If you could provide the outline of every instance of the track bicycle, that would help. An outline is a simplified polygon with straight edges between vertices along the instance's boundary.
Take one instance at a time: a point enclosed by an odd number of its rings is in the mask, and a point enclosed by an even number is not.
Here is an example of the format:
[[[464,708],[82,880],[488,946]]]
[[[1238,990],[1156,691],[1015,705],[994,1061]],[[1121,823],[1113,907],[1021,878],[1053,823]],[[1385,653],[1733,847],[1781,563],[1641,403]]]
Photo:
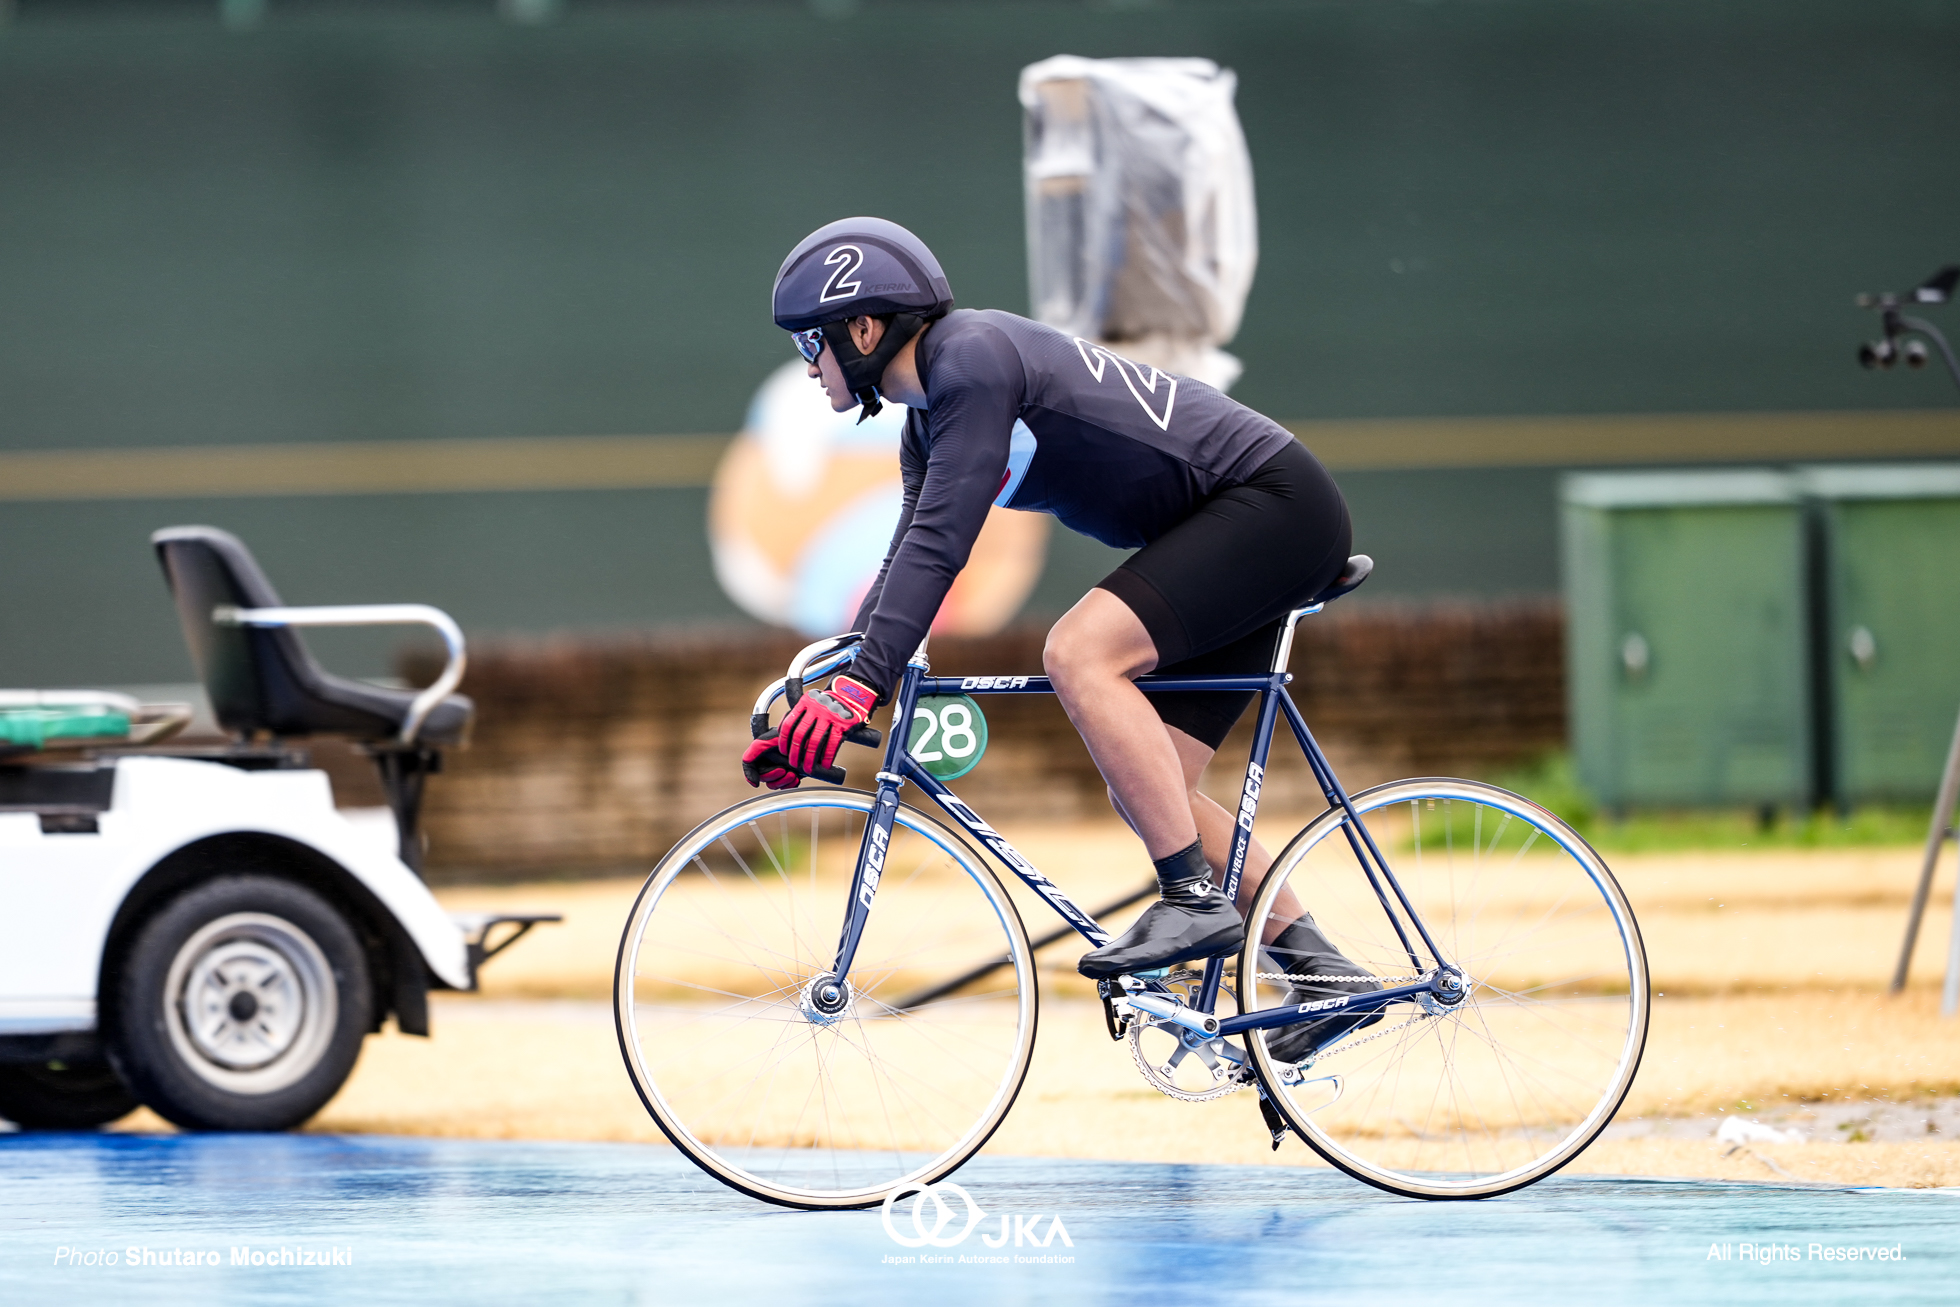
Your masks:
[[[1370,565],[1360,556],[1333,589],[1286,620],[1268,673],[1140,677],[1141,689],[1256,691],[1258,713],[1223,890],[1237,899],[1273,738],[1283,717],[1329,806],[1283,846],[1247,911],[1247,944],[1236,957],[1098,983],[1107,1026],[1153,1089],[1188,1103],[1255,1091],[1276,1146],[1289,1130],[1340,1171],[1392,1193],[1435,1200],[1491,1197],[1534,1183],[1573,1160],[1608,1123],[1629,1089],[1645,1042],[1650,994],[1644,951],[1631,907],[1601,857],[1559,817],[1525,798],[1479,781],[1418,777],[1347,794],[1290,696],[1286,668],[1297,622],[1364,579]],[[941,1181],[976,1153],[1005,1119],[1028,1071],[1038,1023],[1034,947],[990,857],[1095,948],[1111,936],[945,783],[947,753],[977,755],[976,696],[1053,693],[1045,676],[933,676],[922,646],[897,687],[892,729],[873,790],[807,787],[739,802],[697,826],[655,866],[630,912],[615,967],[615,1028],[635,1088],[664,1134],[706,1173],[759,1200],[805,1209],[872,1207],[893,1190]],[[1290,975],[1262,944],[1305,906],[1339,951],[1374,975],[1381,988],[1306,1003],[1287,1001],[1293,984],[1341,977]],[[861,636],[854,633],[812,643],[757,700],[750,725],[759,738],[778,698],[795,704],[805,681],[848,665]],[[1275,1057],[1267,1042],[1285,1028],[1333,1015],[1350,1029],[1294,1064]],[[900,801],[908,782],[951,820]],[[842,767],[816,777],[841,785]]]

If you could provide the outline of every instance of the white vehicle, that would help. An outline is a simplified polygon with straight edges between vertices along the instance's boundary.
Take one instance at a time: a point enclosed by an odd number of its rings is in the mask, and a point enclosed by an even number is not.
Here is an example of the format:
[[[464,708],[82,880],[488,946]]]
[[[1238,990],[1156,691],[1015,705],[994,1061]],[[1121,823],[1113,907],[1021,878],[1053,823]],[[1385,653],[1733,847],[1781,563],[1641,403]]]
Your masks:
[[[549,915],[453,917],[444,913],[418,875],[422,847],[417,825],[423,781],[467,735],[473,707],[453,691],[464,669],[463,636],[446,614],[421,605],[285,608],[241,541],[212,527],[178,527],[152,537],[215,715],[232,744],[175,750],[160,742],[189,721],[189,709],[98,692],[0,692],[0,1117],[26,1128],[91,1129],[144,1104],[185,1129],[279,1131],[318,1112],[350,1074],[364,1038],[392,1015],[401,1032],[427,1036],[429,989],[474,990],[480,965]],[[416,693],[330,676],[312,660],[293,627],[406,623],[434,626],[449,644],[450,662],[436,684]],[[296,741],[325,736],[353,739],[376,760],[396,821],[387,839],[337,812],[327,774],[311,768]]]

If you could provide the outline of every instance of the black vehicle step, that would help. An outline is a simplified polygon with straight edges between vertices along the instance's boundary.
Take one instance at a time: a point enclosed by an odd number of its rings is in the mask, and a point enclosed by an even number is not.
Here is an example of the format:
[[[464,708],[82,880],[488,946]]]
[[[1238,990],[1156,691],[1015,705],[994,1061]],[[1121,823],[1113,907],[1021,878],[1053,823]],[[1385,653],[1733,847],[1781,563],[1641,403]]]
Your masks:
[[[455,913],[449,917],[465,933],[471,990],[478,988],[477,974],[482,965],[511,946],[538,925],[563,922],[562,914],[523,914]],[[490,933],[500,925],[511,925],[517,928],[492,946],[489,942]]]

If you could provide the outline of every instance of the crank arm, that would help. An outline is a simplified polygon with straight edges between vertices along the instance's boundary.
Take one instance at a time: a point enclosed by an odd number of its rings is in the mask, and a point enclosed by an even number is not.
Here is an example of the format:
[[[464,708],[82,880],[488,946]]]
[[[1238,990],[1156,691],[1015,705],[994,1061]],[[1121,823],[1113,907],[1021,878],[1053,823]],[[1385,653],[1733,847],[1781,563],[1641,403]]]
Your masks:
[[[1218,1019],[1210,1014],[1195,1011],[1173,997],[1162,993],[1134,992],[1127,995],[1125,1000],[1131,1008],[1167,1023],[1196,1033],[1208,1039],[1219,1037],[1220,1032]]]

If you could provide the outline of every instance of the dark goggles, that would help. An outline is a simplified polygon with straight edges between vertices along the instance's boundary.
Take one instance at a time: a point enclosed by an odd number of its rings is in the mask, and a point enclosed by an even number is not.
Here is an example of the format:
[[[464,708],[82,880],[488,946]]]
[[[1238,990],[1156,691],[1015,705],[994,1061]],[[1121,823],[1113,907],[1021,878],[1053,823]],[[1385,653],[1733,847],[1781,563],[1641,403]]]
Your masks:
[[[815,363],[822,352],[825,344],[822,327],[802,331],[792,332],[791,337],[799,354],[809,363]]]

